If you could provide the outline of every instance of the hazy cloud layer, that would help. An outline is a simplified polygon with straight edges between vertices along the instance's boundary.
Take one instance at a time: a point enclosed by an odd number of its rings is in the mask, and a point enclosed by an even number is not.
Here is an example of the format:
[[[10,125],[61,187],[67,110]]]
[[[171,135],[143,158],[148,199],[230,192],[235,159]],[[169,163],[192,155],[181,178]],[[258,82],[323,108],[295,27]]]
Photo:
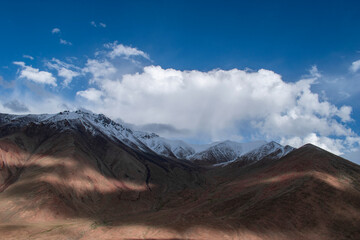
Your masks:
[[[4,78],[0,76],[0,86],[3,88],[7,89],[14,88],[15,86],[15,81],[8,82],[3,79]]]
[[[172,138],[178,138],[185,137],[189,135],[189,130],[183,129],[178,129],[175,127],[169,124],[165,124],[154,123],[150,124],[147,124],[139,126],[133,126],[134,129],[141,131],[156,133],[163,137]]]
[[[354,72],[354,73],[358,71],[360,68],[360,60],[356,60],[358,61],[355,61],[351,64],[350,69],[350,71]]]
[[[25,112],[29,112],[29,110],[27,106],[23,103],[22,103],[17,100],[14,100],[7,102],[3,104],[4,107],[9,109],[14,112],[18,113]]]
[[[360,165],[360,150],[355,150],[357,151],[350,152],[344,155],[343,157]]]

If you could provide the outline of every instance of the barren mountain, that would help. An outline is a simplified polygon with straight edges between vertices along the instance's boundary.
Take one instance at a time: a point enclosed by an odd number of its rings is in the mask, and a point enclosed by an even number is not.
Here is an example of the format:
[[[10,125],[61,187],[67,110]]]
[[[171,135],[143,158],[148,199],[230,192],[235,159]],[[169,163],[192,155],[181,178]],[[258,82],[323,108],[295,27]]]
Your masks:
[[[46,115],[34,115],[20,116],[1,114],[0,119],[0,239],[7,239],[360,239],[360,166],[312,145],[306,145],[296,150],[273,143],[266,143],[245,151],[238,152],[231,150],[224,153],[236,152],[226,164],[204,165],[185,157],[196,155],[198,150],[183,142],[172,142],[165,139],[144,141],[155,137],[128,129],[104,116],[81,111]],[[218,156],[213,154],[211,159],[202,159],[212,164]],[[169,147],[165,154],[164,146]],[[173,146],[182,146],[181,150]]]

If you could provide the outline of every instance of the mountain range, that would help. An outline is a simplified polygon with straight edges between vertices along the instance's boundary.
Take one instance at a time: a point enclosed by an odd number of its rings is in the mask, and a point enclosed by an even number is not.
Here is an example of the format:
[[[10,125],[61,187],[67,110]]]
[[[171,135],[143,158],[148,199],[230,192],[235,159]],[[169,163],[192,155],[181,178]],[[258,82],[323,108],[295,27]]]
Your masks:
[[[0,114],[0,236],[4,239],[360,239],[360,166],[308,143],[298,149],[273,142],[260,141],[248,143],[225,141],[202,145],[189,144],[183,141],[163,138],[156,134],[133,130],[101,114],[80,110],[72,112],[66,111],[57,114],[19,115]]]

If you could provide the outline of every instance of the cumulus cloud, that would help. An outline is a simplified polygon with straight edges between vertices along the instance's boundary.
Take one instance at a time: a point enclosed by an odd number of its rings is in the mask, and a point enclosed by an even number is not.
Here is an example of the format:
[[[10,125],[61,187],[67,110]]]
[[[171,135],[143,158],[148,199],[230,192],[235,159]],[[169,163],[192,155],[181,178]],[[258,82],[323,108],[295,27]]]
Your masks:
[[[39,69],[31,67],[32,66],[26,66],[24,62],[14,62],[12,63],[21,67],[19,78],[24,78],[32,81],[38,83],[44,84],[48,84],[53,86],[57,86],[56,82],[56,78],[49,72],[44,71],[40,71]]]
[[[358,61],[355,61],[351,64],[350,69],[350,71],[354,73],[358,71],[360,68],[360,60],[356,60]]]
[[[139,49],[116,43],[105,44],[105,49],[95,54],[95,59],[87,59],[83,66],[76,66],[69,60],[64,62],[54,58],[47,63],[47,67],[56,70],[59,76],[64,78],[63,84],[67,86],[75,77],[82,76],[88,78],[88,86],[77,92],[74,102],[67,102],[63,99],[45,95],[38,105],[34,103],[33,96],[21,101],[26,103],[32,112],[51,112],[61,110],[62,106],[81,106],[98,113],[103,113],[115,119],[119,118],[141,130],[153,131],[167,137],[174,136],[206,142],[229,139],[246,141],[263,139],[277,141],[297,147],[309,142],[324,148],[338,155],[348,151],[356,151],[360,144],[360,138],[349,128],[349,123],[354,121],[351,117],[352,110],[351,106],[337,106],[313,91],[313,86],[318,86],[317,81],[325,79],[315,64],[306,76],[295,82],[285,82],[280,75],[272,71],[263,69],[252,71],[235,69],[229,70],[217,69],[205,72],[193,70],[187,71],[172,69],[165,69],[160,66],[134,64],[133,58],[150,59],[149,55]],[[50,84],[56,87],[56,80],[50,73],[28,66],[23,62],[13,62],[21,67],[19,77],[28,79],[38,83]],[[38,91],[38,85],[33,84],[33,92]],[[127,64],[137,66],[132,69]]]
[[[4,107],[9,109],[14,112],[18,113],[21,112],[29,112],[29,110],[27,106],[23,103],[18,101],[19,100],[14,100],[7,102],[3,104]]]
[[[107,60],[106,59],[104,60],[88,59],[86,65],[83,69],[83,72],[91,74],[90,83],[94,83],[98,82],[99,83],[104,80],[107,79],[111,79],[115,77],[114,75],[117,71],[117,70],[113,64]]]
[[[23,55],[23,58],[28,58],[26,59],[34,60],[34,57],[33,57],[29,55]]]
[[[71,46],[72,44],[72,43],[66,40],[60,38],[59,42],[60,40],[60,44],[64,45],[68,45]]]
[[[104,44],[106,45],[104,46],[112,50],[108,53],[108,56],[112,59],[114,59],[116,57],[123,57],[128,58],[132,56],[140,56],[146,59],[150,60],[150,58],[148,54],[136,48],[122,45],[124,44],[119,44],[116,42],[112,43]]]
[[[53,33],[51,34],[58,34],[62,31],[58,28],[53,28],[51,32]]]
[[[103,95],[102,91],[100,91],[94,88],[90,88],[88,89],[83,91],[79,91],[75,94],[82,97],[90,101],[97,101],[97,102],[101,99],[102,93]]]
[[[46,63],[46,64],[49,68],[57,70],[59,76],[63,78],[64,78],[63,84],[64,86],[68,86],[72,81],[72,79],[76,77],[81,75],[79,71],[81,71],[81,69],[75,65],[66,63],[55,58],[52,59],[52,60]]]
[[[337,155],[342,154],[345,149],[343,141],[340,139],[333,139],[329,137],[320,136],[315,133],[310,133],[303,137],[303,138],[295,136],[288,139],[283,139],[282,138],[281,143],[286,144],[288,144],[292,146],[299,147],[305,144],[310,143],[320,147]]]
[[[121,77],[109,75],[105,69],[114,67],[108,62],[101,62],[102,66],[99,71],[90,71],[96,81],[98,89],[95,96],[103,96],[92,98],[92,104],[87,106],[95,112],[101,111],[111,116],[120,118],[137,125],[145,125],[154,123],[171,125],[179,129],[187,129],[193,134],[199,136],[206,136],[212,140],[219,140],[224,137],[224,133],[246,137],[260,137],[270,139],[277,139],[297,147],[309,140],[316,144],[336,153],[340,153],[344,150],[343,146],[347,144],[345,139],[356,135],[344,123],[351,120],[351,107],[343,106],[339,108],[327,101],[320,101],[318,94],[312,92],[311,87],[319,76],[317,69],[312,68],[312,77],[293,83],[284,82],[280,76],[272,71],[261,69],[255,73],[236,69],[228,70],[222,70],[218,69],[207,72],[195,71],[183,71],[172,69],[164,69],[159,66],[146,66],[141,73],[128,74]],[[98,66],[98,62],[88,64]],[[244,136],[251,131],[251,136]],[[95,92],[93,88],[88,91]],[[83,91],[78,95],[84,95]],[[97,104],[94,99],[98,100]]]

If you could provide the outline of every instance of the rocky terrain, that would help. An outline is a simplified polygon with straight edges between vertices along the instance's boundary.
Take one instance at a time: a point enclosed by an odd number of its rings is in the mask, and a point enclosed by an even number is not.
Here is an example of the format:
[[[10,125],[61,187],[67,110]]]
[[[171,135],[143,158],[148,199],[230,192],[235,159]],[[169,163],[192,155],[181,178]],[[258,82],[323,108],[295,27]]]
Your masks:
[[[257,142],[244,144],[227,141],[208,145],[196,146],[181,141],[164,139],[155,134],[134,131],[104,116],[84,111],[78,111],[47,115],[27,115],[21,116],[0,114],[0,239],[239,239],[360,239],[360,166],[310,144],[297,149],[272,142]]]

